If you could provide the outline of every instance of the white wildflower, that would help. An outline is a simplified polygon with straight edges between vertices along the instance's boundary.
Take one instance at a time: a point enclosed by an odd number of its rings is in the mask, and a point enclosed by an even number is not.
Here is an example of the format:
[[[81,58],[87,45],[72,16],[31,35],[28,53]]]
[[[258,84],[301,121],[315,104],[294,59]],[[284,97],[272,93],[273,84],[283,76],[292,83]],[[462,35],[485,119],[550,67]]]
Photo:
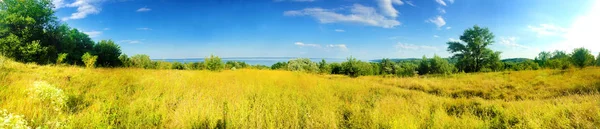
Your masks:
[[[2,129],[6,128],[19,129],[29,129],[29,127],[27,127],[27,122],[22,115],[17,115],[10,113],[6,110],[0,110],[0,128]]]
[[[67,97],[63,92],[62,90],[51,85],[46,82],[42,81],[37,81],[33,83],[33,88],[30,89],[30,96],[34,99],[39,101],[43,103],[49,103],[56,111],[60,112],[62,108],[66,106],[66,103]]]

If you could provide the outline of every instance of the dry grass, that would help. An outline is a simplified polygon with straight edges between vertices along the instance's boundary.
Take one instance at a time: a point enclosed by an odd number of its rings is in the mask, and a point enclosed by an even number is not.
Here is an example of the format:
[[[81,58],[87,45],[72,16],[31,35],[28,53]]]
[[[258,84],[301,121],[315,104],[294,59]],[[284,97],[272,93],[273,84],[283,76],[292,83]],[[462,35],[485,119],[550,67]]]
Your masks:
[[[564,71],[549,70],[468,74],[460,74],[448,76],[432,76],[409,78],[387,78],[372,76],[355,78],[333,75],[319,75],[285,71],[255,70],[244,69],[233,71],[214,72],[206,71],[150,70],[128,68],[106,69],[87,69],[65,66],[41,66],[8,62],[0,70],[0,110],[5,109],[12,114],[23,115],[30,127],[71,128],[265,128],[596,128],[600,126],[600,68]],[[59,110],[50,107],[52,103],[42,102],[51,100],[33,98],[30,92],[35,82],[45,82],[58,89],[67,97],[65,107]]]

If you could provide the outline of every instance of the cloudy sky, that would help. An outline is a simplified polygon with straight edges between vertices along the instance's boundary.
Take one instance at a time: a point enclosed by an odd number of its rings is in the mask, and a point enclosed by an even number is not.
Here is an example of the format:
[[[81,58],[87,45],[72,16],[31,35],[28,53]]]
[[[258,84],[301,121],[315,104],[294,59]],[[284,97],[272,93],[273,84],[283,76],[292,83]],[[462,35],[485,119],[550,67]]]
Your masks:
[[[575,47],[585,47],[592,50],[596,56],[600,49],[600,42],[598,38],[600,27],[600,1],[588,0],[565,1],[561,0],[261,0],[101,0],[54,0],[58,18],[69,25],[87,33],[95,40],[111,39],[120,44],[124,53],[129,55],[140,54],[147,54],[156,59],[171,58],[188,58],[203,57],[214,54],[224,57],[292,57],[343,58],[351,55],[360,59],[399,58],[407,58],[437,55],[448,57],[446,42],[458,39],[464,30],[475,25],[488,27],[496,36],[492,49],[503,52],[502,58],[526,57],[533,58],[541,51],[550,50],[565,50],[570,52]]]

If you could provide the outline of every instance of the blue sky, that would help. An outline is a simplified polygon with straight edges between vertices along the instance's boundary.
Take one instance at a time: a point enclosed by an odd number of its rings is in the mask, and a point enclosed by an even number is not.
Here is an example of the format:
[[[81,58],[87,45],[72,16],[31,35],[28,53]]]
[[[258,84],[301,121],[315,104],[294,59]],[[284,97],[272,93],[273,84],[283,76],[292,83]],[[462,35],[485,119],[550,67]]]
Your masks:
[[[155,59],[176,58],[190,58],[205,57],[211,54],[227,57],[296,57],[341,58],[352,56],[362,59],[397,58],[419,58],[424,55],[430,57],[434,54],[449,58],[446,42],[458,39],[464,30],[476,24],[490,29],[496,36],[492,49],[503,52],[502,58],[526,57],[533,58],[542,50],[563,50],[570,51],[577,47],[586,47],[597,55],[600,50],[600,41],[596,40],[600,26],[600,2],[592,0],[578,0],[572,1],[554,0],[332,0],[110,0],[54,0],[58,18],[73,27],[85,32],[95,40],[112,39],[121,46],[123,53],[130,55],[139,54],[146,54]]]

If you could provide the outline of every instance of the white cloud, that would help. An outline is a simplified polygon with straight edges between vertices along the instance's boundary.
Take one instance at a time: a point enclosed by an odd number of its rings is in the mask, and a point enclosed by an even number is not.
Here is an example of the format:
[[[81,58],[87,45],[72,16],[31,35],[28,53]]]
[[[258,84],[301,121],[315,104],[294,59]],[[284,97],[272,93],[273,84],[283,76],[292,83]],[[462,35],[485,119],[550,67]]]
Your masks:
[[[104,0],[74,0],[76,1],[70,4],[66,4],[65,7],[77,7],[77,12],[71,14],[71,16],[63,18],[62,19],[63,21],[75,19],[82,19],[86,17],[91,14],[97,14],[102,10],[97,6]]]
[[[315,47],[320,48],[321,46],[317,44],[306,44],[302,42],[298,42],[294,43],[294,44],[301,47]]]
[[[412,3],[414,2],[410,1],[405,1],[405,3],[411,6],[416,7],[416,5]]]
[[[350,7],[350,14],[342,14],[338,13],[334,10],[318,8],[306,8],[302,10],[285,11],[284,14],[286,16],[311,16],[317,19],[321,23],[354,23],[372,26],[387,28],[392,28],[401,24],[400,22],[394,19],[391,19],[377,13],[374,8],[364,6],[359,4],[355,4]]]
[[[446,23],[442,16],[438,15],[438,16],[431,18],[426,21],[427,22],[435,24],[438,28],[444,26]]]
[[[136,12],[146,12],[151,11],[151,9],[146,7],[143,7],[138,9],[137,8]]]
[[[110,28],[105,28],[102,30],[110,30]]]
[[[456,39],[452,38],[449,38],[448,41],[451,42],[458,42],[465,43],[461,40]]]
[[[445,28],[448,30],[452,28],[452,27],[449,26]]]
[[[393,18],[397,17],[399,12],[392,6],[395,5],[403,5],[404,3],[402,1],[398,0],[378,0],[378,5],[380,9],[381,12],[385,15]]]
[[[345,30],[341,29],[336,29],[333,31],[340,32],[345,32]]]
[[[444,6],[448,5],[443,1],[445,0],[435,0],[437,3],[443,6]]]
[[[86,34],[91,38],[93,38],[98,36],[102,34],[104,32],[100,31],[89,31],[87,32],[83,32]]]
[[[565,33],[566,33],[567,29],[551,24],[541,24],[538,26],[528,26],[528,28],[532,31],[537,33],[539,37],[540,36],[552,36],[561,35]]]
[[[424,45],[419,45],[403,43],[398,42],[395,47],[398,49],[403,50],[432,50],[437,51],[438,49],[437,47]]]
[[[121,40],[117,42],[119,43],[123,43],[136,44],[143,43],[141,41],[137,40]]]
[[[54,9],[59,9],[65,6],[65,4],[64,0],[52,0],[52,2],[55,7]]]
[[[144,28],[137,28],[137,30],[141,30],[146,31],[153,30],[150,28],[142,27]]]
[[[335,48],[343,51],[347,51],[348,49],[345,44],[330,44],[326,46],[329,48]]]
[[[519,40],[515,37],[500,37],[499,39],[499,43],[505,46],[512,48],[524,48],[526,49],[531,48],[517,43],[517,40]]]
[[[445,14],[446,13],[445,9],[444,9],[440,7],[437,8],[437,9],[440,14]]]
[[[439,38],[439,36],[437,35],[433,35],[434,38]]]
[[[456,0],[446,0],[451,4],[453,4],[455,1]]]
[[[550,45],[550,50],[560,50],[571,51],[575,48],[584,47],[596,54],[600,51],[600,43],[598,43],[598,32],[600,29],[600,1],[595,1],[594,5],[590,9],[587,13],[577,18],[573,21],[571,26],[563,31],[566,32],[562,36],[564,40],[554,44]]]

